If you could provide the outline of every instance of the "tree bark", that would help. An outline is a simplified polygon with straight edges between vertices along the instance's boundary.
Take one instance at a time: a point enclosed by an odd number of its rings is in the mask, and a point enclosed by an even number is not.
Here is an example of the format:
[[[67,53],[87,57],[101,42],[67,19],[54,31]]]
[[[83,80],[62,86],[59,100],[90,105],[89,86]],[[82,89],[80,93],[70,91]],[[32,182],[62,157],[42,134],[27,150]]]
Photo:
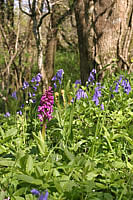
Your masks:
[[[111,63],[113,59],[118,59],[118,65],[120,69],[131,70],[131,51],[133,56],[133,45],[131,46],[132,41],[133,37],[133,1],[131,0],[117,0],[112,1],[108,0],[101,0],[100,2],[96,0],[95,7],[95,22],[96,44],[96,59],[101,69],[104,65]],[[110,65],[109,67],[111,71],[111,72],[115,70]]]
[[[85,4],[84,0],[77,0],[77,2],[75,8],[75,15],[77,28],[78,40],[79,49],[80,59],[80,71],[81,81],[84,86],[88,78],[89,74],[89,65],[88,58],[89,60],[88,51],[88,36],[87,25],[85,17]]]
[[[105,65],[109,66],[108,68],[110,72],[121,69],[132,71],[133,69],[133,63],[130,62],[133,57],[133,0],[111,0],[113,1],[107,0],[77,0],[75,8],[75,15],[77,26],[78,42],[79,46],[80,60],[80,66],[81,80],[82,84],[85,84],[88,78],[91,69],[97,67],[98,70],[102,70]],[[112,64],[113,60],[117,60],[117,64],[115,68]]]

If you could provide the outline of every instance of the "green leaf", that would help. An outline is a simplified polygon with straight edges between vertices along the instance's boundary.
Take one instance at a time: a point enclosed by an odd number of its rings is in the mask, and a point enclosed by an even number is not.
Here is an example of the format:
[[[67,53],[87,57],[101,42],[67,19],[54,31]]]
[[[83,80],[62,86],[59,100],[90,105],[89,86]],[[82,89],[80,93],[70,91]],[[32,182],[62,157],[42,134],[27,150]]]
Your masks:
[[[15,196],[19,196],[24,194],[26,190],[26,188],[24,187],[21,188],[15,191],[13,195]]]
[[[47,147],[45,142],[42,137],[40,132],[39,131],[39,136],[35,135],[35,133],[33,133],[34,139],[35,139],[38,146],[38,148],[41,154],[45,155],[47,151]]]
[[[113,161],[113,167],[115,168],[119,168],[117,169],[121,168],[124,168],[125,167],[125,163],[121,161],[115,161],[114,163]]]
[[[0,136],[1,134],[3,138],[5,134],[2,128],[0,126]]]
[[[87,180],[91,180],[95,178],[95,176],[96,178],[98,174],[94,172],[89,172],[86,176]]]
[[[25,199],[28,200],[33,200],[33,195],[31,194],[27,194],[29,195],[25,195]]]
[[[69,151],[68,150],[65,146],[64,152],[67,158],[71,161],[73,161],[75,158],[74,154],[73,154]]]
[[[39,178],[40,177],[44,175],[42,168],[40,166],[36,166],[35,169],[36,174]]]
[[[4,153],[5,151],[6,153],[6,148],[5,147],[0,145],[0,154]]]
[[[27,159],[26,166],[26,171],[28,174],[33,171],[33,160],[30,154]]]
[[[30,183],[36,185],[42,185],[43,183],[43,181],[39,179],[36,179],[31,176],[25,175],[16,175],[17,179],[27,183]]]
[[[13,166],[15,162],[10,160],[10,159],[9,159],[4,158],[0,159],[0,166],[5,166],[10,167],[8,166]]]
[[[17,134],[17,129],[15,128],[11,128],[13,129],[9,129],[6,133],[5,132],[4,139],[7,139]]]
[[[15,196],[14,195],[15,200],[25,200],[23,197]]]
[[[62,193],[63,191],[62,186],[61,188],[61,183],[56,180],[54,182],[56,188],[59,193]]]

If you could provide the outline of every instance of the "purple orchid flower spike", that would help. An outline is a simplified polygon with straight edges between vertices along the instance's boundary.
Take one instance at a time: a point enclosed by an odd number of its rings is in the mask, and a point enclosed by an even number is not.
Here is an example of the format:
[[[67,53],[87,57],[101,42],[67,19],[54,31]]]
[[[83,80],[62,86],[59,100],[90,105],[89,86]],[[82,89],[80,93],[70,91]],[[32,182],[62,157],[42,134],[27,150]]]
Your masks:
[[[46,119],[50,120],[52,119],[52,115],[53,109],[54,99],[53,92],[51,87],[49,87],[49,89],[45,91],[45,94],[41,97],[40,106],[38,106],[38,112],[39,112],[38,116],[41,122],[42,120],[43,122],[43,119],[47,120]]]

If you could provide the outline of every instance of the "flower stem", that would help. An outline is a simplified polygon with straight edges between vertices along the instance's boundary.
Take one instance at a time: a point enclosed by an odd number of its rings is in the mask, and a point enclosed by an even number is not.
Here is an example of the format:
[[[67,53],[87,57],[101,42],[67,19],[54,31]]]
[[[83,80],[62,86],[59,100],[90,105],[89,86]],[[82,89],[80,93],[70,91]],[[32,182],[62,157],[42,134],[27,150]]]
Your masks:
[[[43,140],[45,140],[46,134],[46,121],[43,122],[42,131],[42,136]]]

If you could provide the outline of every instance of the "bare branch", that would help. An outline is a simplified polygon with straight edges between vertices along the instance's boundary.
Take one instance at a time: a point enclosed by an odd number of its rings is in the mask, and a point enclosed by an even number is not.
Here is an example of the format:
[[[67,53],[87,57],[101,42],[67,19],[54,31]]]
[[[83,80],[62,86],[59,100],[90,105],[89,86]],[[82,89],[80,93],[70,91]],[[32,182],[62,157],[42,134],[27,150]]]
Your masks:
[[[39,21],[37,28],[39,28],[41,25],[43,20],[46,16],[50,14],[50,5],[48,0],[46,0],[48,9],[48,12],[42,15]]]
[[[30,0],[28,0],[28,3],[29,7],[31,13],[32,11],[32,9]]]
[[[21,11],[22,12],[30,17],[32,16],[32,14],[27,12],[22,9],[22,4],[21,6],[22,1],[20,0],[19,1],[19,8]]]

